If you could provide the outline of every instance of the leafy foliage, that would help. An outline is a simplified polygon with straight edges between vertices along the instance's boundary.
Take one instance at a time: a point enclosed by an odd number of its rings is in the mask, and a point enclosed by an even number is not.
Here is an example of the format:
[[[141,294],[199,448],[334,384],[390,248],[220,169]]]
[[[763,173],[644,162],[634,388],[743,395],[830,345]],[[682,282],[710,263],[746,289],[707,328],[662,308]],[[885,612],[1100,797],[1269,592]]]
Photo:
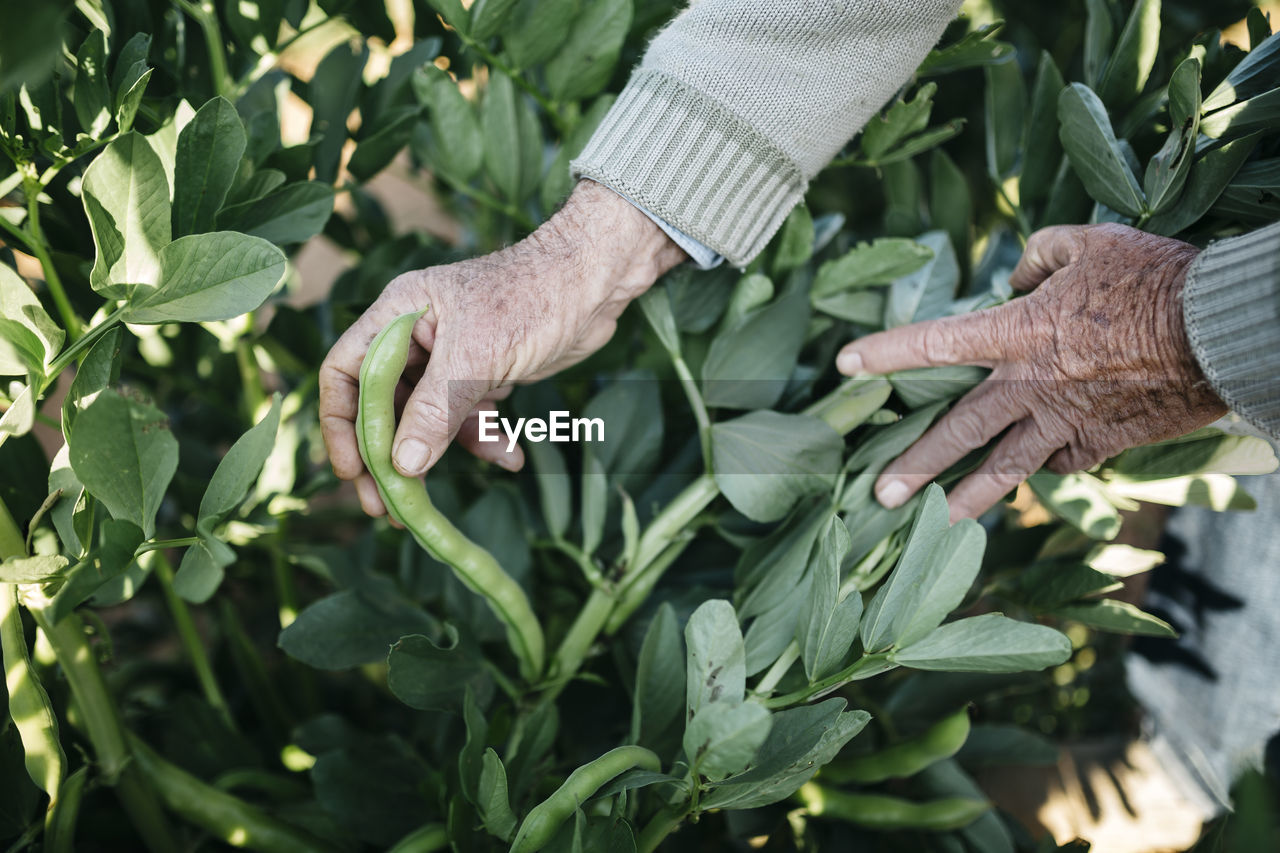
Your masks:
[[[364,518],[328,472],[316,419],[317,367],[327,348],[396,273],[498,248],[546,219],[571,188],[566,166],[607,112],[631,62],[675,4],[656,0],[447,0],[399,4],[274,2],[37,3],[0,33],[0,375],[7,377],[0,431],[0,580],[9,591],[4,654],[16,727],[0,727],[6,803],[0,833],[60,851],[92,836],[103,849],[181,849],[208,839],[259,850],[503,850],[560,782],[594,786],[565,808],[546,850],[717,848],[766,834],[779,849],[888,849],[882,830],[910,828],[937,849],[1015,850],[1015,838],[967,770],[1046,759],[1053,746],[1007,719],[995,689],[1060,691],[1051,677],[1082,670],[1080,631],[1169,636],[1173,625],[1103,595],[1161,561],[1160,554],[1110,543],[1138,501],[1240,508],[1251,503],[1230,475],[1271,470],[1276,461],[1262,443],[1209,431],[1125,453],[1087,474],[1036,474],[1025,493],[1038,505],[951,526],[942,489],[969,469],[971,458],[897,511],[872,499],[874,477],[984,374],[950,367],[839,384],[830,365],[837,346],[857,334],[1002,303],[1021,239],[1048,223],[1117,221],[1198,242],[1278,219],[1280,43],[1253,14],[1250,52],[1224,46],[1215,30],[1235,7],[1162,16],[1160,2],[1086,2],[1081,10],[1008,7],[1009,21],[958,21],[910,81],[820,178],[768,248],[746,271],[674,269],[623,319],[614,341],[577,371],[516,393],[512,406],[531,413],[564,406],[610,421],[610,441],[579,450],[529,444],[535,475],[512,479],[458,457],[429,477],[433,501],[528,591],[556,652],[546,672],[520,678],[485,601],[395,529]],[[462,227],[458,245],[395,229],[372,180],[392,162],[408,162]],[[913,755],[907,779],[852,786],[824,768],[840,756],[899,753],[966,702],[980,720],[965,747]],[[292,258],[317,234],[356,261],[321,303],[300,306]],[[658,763],[590,781],[572,773],[622,743],[651,749]],[[285,112],[302,101],[311,118],[305,137],[289,130]],[[17,273],[19,253],[42,271],[35,290]],[[42,631],[33,664],[22,612]],[[42,407],[74,364],[60,408]]]

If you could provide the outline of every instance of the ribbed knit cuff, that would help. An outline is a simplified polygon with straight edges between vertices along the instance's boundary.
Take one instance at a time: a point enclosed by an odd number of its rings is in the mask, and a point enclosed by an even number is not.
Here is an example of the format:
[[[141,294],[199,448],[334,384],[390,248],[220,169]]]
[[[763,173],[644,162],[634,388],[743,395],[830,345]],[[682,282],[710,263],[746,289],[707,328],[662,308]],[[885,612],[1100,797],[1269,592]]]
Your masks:
[[[636,71],[586,147],[570,168],[575,178],[588,178],[609,186],[677,228],[720,253],[735,266],[744,266],[760,252],[803,196],[806,184],[797,166],[768,139],[709,96],[660,71]]]
[[[1228,407],[1273,438],[1280,440],[1280,223],[1252,233],[1214,243],[1201,253],[1189,270],[1183,290],[1183,310],[1186,331],[1196,359],[1211,386]]]

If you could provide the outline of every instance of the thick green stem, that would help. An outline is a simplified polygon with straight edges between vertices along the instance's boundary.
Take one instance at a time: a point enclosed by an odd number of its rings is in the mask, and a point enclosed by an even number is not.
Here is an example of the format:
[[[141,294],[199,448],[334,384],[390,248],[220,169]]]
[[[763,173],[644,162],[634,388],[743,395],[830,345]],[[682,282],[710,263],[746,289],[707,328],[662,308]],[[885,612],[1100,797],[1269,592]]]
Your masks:
[[[864,655],[847,668],[839,672],[792,693],[763,700],[764,707],[771,709],[778,709],[804,703],[820,695],[824,695],[848,683],[895,666],[888,663],[888,652]]]
[[[159,551],[164,549],[184,547],[196,544],[200,542],[200,537],[195,536],[163,540],[157,540],[141,544],[135,551],[135,557],[153,551]]]
[[[55,382],[57,377],[70,363],[91,346],[122,319],[126,306],[121,306],[114,311],[101,322],[89,330],[77,339],[54,359],[46,373],[43,391]]]
[[[195,673],[206,701],[222,718],[229,730],[235,731],[236,727],[231,712],[214,675],[211,664],[186,602],[177,593],[174,587],[174,572],[168,559],[163,552],[157,552],[153,561],[153,570],[159,582],[179,635],[180,641]]]
[[[70,614],[54,625],[42,608],[28,607],[37,623],[50,642],[75,699],[103,779],[113,786],[135,829],[139,832],[147,849],[156,853],[168,853],[179,847],[154,791],[138,773],[125,739],[125,735],[114,705],[85,635],[83,624],[77,614]]]
[[[556,695],[579,669],[595,639],[603,629],[615,605],[614,598],[606,591],[596,587],[589,597],[555,653],[550,672],[553,680],[550,689],[550,695]]]
[[[41,265],[45,281],[64,325],[69,339],[74,341],[81,336],[82,325],[71,304],[49,253],[40,223],[39,203],[38,199],[43,187],[36,178],[32,177],[25,181],[28,214],[26,226],[29,233],[28,244]]]
[[[680,827],[689,812],[683,809],[664,809],[655,815],[643,829],[636,841],[637,853],[653,853],[664,840],[673,832]]]
[[[771,694],[781,680],[800,657],[801,653],[798,643],[793,640],[762,678],[753,691],[757,696],[766,697]]]

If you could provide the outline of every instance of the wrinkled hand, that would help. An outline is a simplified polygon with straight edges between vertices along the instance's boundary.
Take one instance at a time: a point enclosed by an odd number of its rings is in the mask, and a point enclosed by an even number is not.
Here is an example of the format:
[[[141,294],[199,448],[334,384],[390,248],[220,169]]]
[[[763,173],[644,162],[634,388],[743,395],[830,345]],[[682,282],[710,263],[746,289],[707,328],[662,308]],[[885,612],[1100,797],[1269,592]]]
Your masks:
[[[685,255],[655,224],[624,199],[599,184],[583,180],[556,215],[522,242],[487,256],[398,276],[335,344],[320,368],[320,422],[334,471],[342,479],[355,481],[363,509],[373,516],[386,511],[359,454],[354,426],[361,363],[375,335],[400,314],[428,309],[415,326],[408,366],[397,390],[397,406],[403,408],[393,447],[393,464],[405,476],[420,476],[438,461],[453,439],[478,456],[515,471],[524,464],[519,447],[507,454],[505,442],[479,442],[478,416],[508,394],[512,383],[537,379],[577,362],[603,345],[613,334],[618,316],[630,301],[644,292],[662,272],[684,259]]]
[[[1043,465],[1060,474],[1086,469],[1129,447],[1186,434],[1219,418],[1227,409],[1205,382],[1185,336],[1180,295],[1186,271],[1198,252],[1194,246],[1117,225],[1050,227],[1033,234],[1010,282],[1015,289],[1036,291],[999,307],[967,315],[928,321],[866,336],[844,347],[836,361],[840,372],[881,374],[923,367],[966,364],[991,368],[991,374],[880,475],[874,491],[882,505],[896,508],[966,454],[1008,431],[979,468],[955,486],[949,497],[952,519],[978,516]]]

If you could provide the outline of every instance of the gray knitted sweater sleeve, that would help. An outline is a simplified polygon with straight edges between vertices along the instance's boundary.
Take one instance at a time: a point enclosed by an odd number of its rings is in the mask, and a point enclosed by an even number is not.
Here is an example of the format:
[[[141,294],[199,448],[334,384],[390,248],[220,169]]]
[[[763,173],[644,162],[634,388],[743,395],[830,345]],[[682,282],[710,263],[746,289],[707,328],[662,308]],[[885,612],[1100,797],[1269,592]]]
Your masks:
[[[961,5],[955,0],[696,0],[655,38],[615,104],[571,168],[575,175],[605,184],[741,267],[759,253],[804,193],[808,182],[910,77]]]
[[[1232,410],[1273,438],[1280,441],[1280,222],[1249,234],[1215,242],[1199,255],[1188,272],[1183,291],[1183,311],[1186,331],[1195,356],[1212,388]]]

